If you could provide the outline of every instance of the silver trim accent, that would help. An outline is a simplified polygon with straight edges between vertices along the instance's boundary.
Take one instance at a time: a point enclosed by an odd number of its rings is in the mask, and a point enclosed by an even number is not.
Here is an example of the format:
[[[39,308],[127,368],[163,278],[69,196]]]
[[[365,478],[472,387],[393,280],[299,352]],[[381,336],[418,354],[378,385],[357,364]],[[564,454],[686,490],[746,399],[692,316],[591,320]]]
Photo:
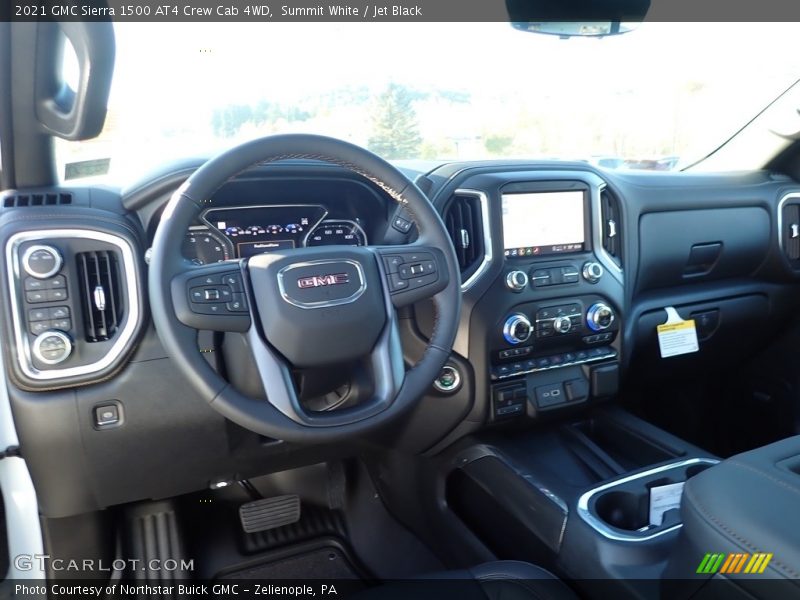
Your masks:
[[[777,211],[777,231],[779,246],[783,254],[785,252],[783,240],[783,209],[789,200],[794,199],[800,200],[800,192],[791,192],[782,196],[778,204]]]
[[[101,285],[97,285],[93,291],[93,301],[98,311],[104,312],[106,307],[106,299],[104,290]]]
[[[359,262],[346,259],[323,259],[321,260],[306,261],[294,263],[280,270],[277,275],[279,290],[282,298],[288,303],[303,309],[311,309],[338,306],[354,302],[366,291],[367,285],[363,268]],[[285,274],[294,269],[310,266],[329,264],[341,264],[343,263],[349,264],[355,266],[360,280],[360,285],[357,291],[348,297],[330,301],[308,302],[298,301],[287,294],[286,288],[284,280]]]
[[[603,267],[599,263],[592,261],[587,261],[582,268],[582,277],[588,282],[595,285],[602,277],[604,273]]]
[[[592,231],[593,250],[598,259],[606,268],[611,275],[621,283],[624,283],[624,276],[623,271],[620,267],[606,250],[603,244],[604,223],[602,213],[602,208],[601,193],[607,188],[607,183],[603,181],[602,183],[595,185],[590,185],[590,190],[593,226]]]
[[[459,188],[453,192],[453,197],[458,196],[471,196],[478,199],[481,207],[482,230],[484,251],[484,256],[478,268],[469,278],[462,282],[460,291],[465,292],[472,288],[489,268],[493,257],[493,243],[489,218],[489,201],[487,196],[483,191],[464,188]]]
[[[459,370],[452,365],[446,364],[442,369],[438,377],[434,381],[433,385],[436,390],[443,393],[452,393],[460,387],[461,383],[461,376]],[[454,375],[454,382],[452,386],[446,387],[440,384],[439,379],[444,371],[451,371]]]
[[[22,266],[25,273],[37,279],[47,279],[58,273],[63,265],[63,258],[55,247],[38,244],[29,247],[23,254],[22,259]],[[43,274],[34,273],[31,268],[29,261],[32,254],[37,251],[45,250],[54,256],[54,267],[49,271]]]
[[[58,330],[51,330],[43,333],[36,337],[32,346],[32,352],[34,357],[40,362],[47,365],[54,365],[59,364],[67,359],[71,355],[73,348],[73,343],[69,336]],[[41,348],[41,344],[49,337],[58,337],[65,345],[66,353],[58,359],[48,359],[43,356]]]
[[[616,319],[615,310],[607,304],[603,302],[596,302],[588,309],[586,318],[587,320],[587,324],[592,331],[597,332],[602,332],[610,328]],[[608,310],[610,314],[610,320],[608,324],[604,326],[596,322],[598,312],[605,309]]]
[[[520,270],[514,270],[509,272],[506,276],[506,284],[507,288],[514,292],[520,292],[524,290],[529,284],[529,280],[528,276],[524,271]],[[523,283],[519,284],[515,283],[515,278],[519,275],[521,275],[523,279]]]
[[[719,460],[708,458],[693,458],[664,465],[642,472],[609,482],[586,492],[579,498],[577,509],[579,515],[587,524],[604,537],[611,540],[629,542],[644,542],[674,531],[682,527],[682,522],[661,531],[648,535],[636,535],[625,533],[605,523],[589,511],[589,504],[593,496],[599,493],[625,483],[677,468],[697,464],[718,464]]]
[[[36,380],[48,380],[73,377],[91,374],[102,370],[112,364],[127,349],[140,319],[140,308],[137,292],[138,288],[133,248],[125,239],[112,234],[80,229],[55,229],[53,230],[34,230],[17,233],[10,237],[6,245],[6,258],[9,277],[10,295],[18,364],[26,376]],[[121,254],[127,294],[127,315],[125,325],[120,331],[115,342],[103,358],[90,364],[61,369],[38,370],[32,364],[30,343],[24,326],[25,316],[18,293],[18,285],[20,278],[19,246],[25,242],[60,238],[77,238],[93,240],[109,243],[119,249]]]
[[[516,313],[509,316],[505,321],[502,332],[504,337],[507,342],[514,345],[526,342],[530,338],[534,331],[533,326],[527,316],[521,313]],[[513,330],[520,323],[525,323],[528,327],[528,334],[526,337],[522,338],[516,336]]]

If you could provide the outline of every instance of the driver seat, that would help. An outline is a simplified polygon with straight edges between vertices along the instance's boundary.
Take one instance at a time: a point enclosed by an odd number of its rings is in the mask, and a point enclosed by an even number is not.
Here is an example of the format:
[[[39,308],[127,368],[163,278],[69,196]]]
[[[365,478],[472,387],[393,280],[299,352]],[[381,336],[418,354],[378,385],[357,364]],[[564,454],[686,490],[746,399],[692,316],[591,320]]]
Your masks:
[[[352,597],[361,600],[407,600],[411,597],[415,600],[440,600],[444,598],[457,598],[461,600],[577,600],[575,593],[563,582],[545,569],[526,562],[506,560],[490,562],[470,568],[425,575],[413,580],[398,581],[371,588]]]

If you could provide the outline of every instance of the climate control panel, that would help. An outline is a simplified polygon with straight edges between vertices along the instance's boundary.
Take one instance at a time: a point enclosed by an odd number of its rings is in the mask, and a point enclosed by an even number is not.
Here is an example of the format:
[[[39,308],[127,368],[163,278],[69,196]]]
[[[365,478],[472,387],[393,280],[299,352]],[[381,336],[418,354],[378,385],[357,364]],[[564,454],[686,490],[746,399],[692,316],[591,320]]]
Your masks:
[[[521,374],[614,358],[618,354],[612,346],[619,332],[619,320],[616,312],[609,301],[597,295],[588,295],[573,299],[524,303],[519,305],[498,324],[498,334],[491,339],[491,379],[503,379]]]

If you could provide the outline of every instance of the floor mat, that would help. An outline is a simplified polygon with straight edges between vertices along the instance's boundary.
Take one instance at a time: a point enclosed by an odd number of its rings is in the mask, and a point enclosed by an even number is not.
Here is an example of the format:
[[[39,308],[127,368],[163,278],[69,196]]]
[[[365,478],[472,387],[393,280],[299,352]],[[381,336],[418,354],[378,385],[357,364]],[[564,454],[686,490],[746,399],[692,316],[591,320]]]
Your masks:
[[[344,546],[334,539],[330,538],[289,547],[273,553],[256,563],[219,575],[217,579],[303,580],[312,579],[341,580],[358,580],[362,578]]]

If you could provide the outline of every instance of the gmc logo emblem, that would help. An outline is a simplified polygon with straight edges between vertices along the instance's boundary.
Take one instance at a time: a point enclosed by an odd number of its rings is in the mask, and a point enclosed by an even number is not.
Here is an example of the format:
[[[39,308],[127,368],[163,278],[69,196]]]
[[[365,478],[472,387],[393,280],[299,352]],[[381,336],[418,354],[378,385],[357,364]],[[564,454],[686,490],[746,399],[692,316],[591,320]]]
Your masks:
[[[350,282],[349,274],[345,273],[338,273],[336,274],[329,274],[316,276],[302,277],[297,280],[297,284],[300,289],[346,284]]]

